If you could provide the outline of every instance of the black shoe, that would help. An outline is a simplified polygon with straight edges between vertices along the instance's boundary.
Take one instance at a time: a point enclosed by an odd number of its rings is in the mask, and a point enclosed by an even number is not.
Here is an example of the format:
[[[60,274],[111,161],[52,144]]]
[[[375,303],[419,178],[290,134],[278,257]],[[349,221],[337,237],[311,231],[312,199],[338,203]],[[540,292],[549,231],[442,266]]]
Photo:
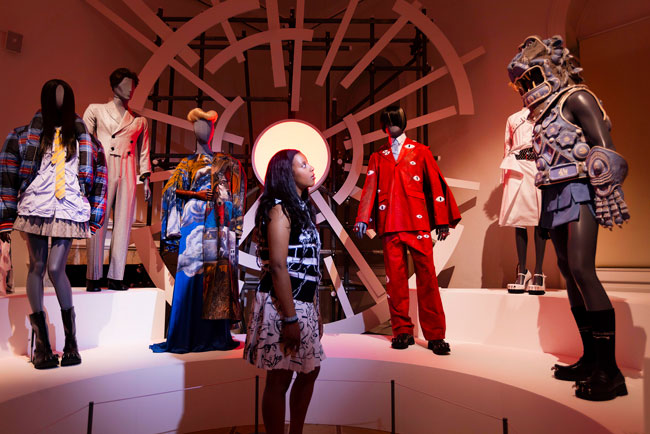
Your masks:
[[[100,280],[86,279],[87,284],[86,289],[87,292],[97,292],[101,291]]]
[[[592,375],[596,366],[594,361],[588,361],[581,357],[578,361],[570,365],[563,365],[555,364],[552,368],[554,377],[559,380],[570,381],[585,381]]]
[[[122,280],[118,280],[108,279],[108,289],[118,291],[125,291],[129,289],[129,287],[125,285],[124,284]]]
[[[40,311],[29,315],[30,322],[32,327],[35,348],[34,349],[32,362],[35,369],[47,369],[57,367],[59,363],[58,356],[53,354],[49,340],[48,330],[44,312]]]
[[[65,343],[63,351],[63,355],[61,361],[61,366],[69,366],[81,364],[81,358],[78,349],[76,338],[76,327],[75,320],[76,316],[74,310],[74,306],[66,310],[61,310],[65,336]]]
[[[407,347],[415,343],[413,336],[407,333],[401,333],[392,339],[391,344],[392,349],[400,349],[398,350],[409,348]]]
[[[450,352],[450,345],[442,339],[438,339],[440,340],[432,340],[428,342],[428,349],[432,350],[434,354],[439,355],[448,355]]]
[[[592,401],[602,401],[611,400],[619,396],[624,396],[628,394],[624,377],[620,371],[612,376],[601,369],[598,369],[585,381],[576,382],[575,387],[576,388],[575,395],[579,398]]]

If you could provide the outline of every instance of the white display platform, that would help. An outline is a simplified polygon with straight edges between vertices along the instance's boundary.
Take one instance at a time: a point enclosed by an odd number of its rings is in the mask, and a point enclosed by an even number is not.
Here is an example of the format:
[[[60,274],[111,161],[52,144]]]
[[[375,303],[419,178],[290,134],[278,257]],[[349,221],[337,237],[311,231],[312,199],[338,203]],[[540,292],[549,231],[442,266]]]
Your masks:
[[[389,337],[366,335],[326,335],[323,341],[326,357],[306,422],[314,424],[351,425],[390,431],[390,379],[396,380],[396,428],[401,433],[461,432],[502,432],[502,418],[508,418],[510,433],[645,432],[644,401],[643,363],[647,348],[648,296],[617,293],[614,300],[617,311],[617,352],[639,369],[621,362],[630,395],[602,404],[575,399],[571,383],[553,380],[550,369],[553,363],[573,361],[559,352],[550,355],[547,349],[573,351],[568,346],[576,336],[563,292],[542,296],[511,295],[499,290],[448,290],[442,291],[448,322],[448,339],[453,347],[451,356],[437,357],[423,347],[423,341],[403,352],[389,349]],[[254,375],[265,375],[241,360],[242,350],[181,355],[152,353],[146,346],[160,334],[162,292],[154,289],[139,289],[120,293],[106,291],[96,294],[74,292],[83,362],[80,366],[37,371],[19,353],[26,340],[25,321],[25,296],[0,297],[0,345],[4,351],[0,356],[0,431],[10,433],[73,433],[86,431],[88,401],[95,401],[93,433],[140,433],[189,432],[220,427],[252,424],[254,411]],[[46,303],[53,332],[61,327],[54,293],[47,293]],[[18,326],[18,340],[9,328]],[[118,400],[147,394],[139,399]],[[641,347],[630,352],[628,345]],[[57,348],[64,341],[57,336]],[[60,417],[76,413],[57,422]]]

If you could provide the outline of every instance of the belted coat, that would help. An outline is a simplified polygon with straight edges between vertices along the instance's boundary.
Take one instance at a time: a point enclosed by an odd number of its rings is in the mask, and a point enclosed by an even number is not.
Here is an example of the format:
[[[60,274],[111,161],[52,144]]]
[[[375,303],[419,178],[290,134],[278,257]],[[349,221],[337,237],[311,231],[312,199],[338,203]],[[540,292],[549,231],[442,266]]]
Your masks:
[[[453,195],[438,167],[429,148],[406,137],[397,161],[392,154],[390,144],[384,146],[370,156],[365,182],[360,201],[356,221],[365,223],[381,236],[388,233],[410,231],[430,231],[437,226],[448,225],[453,228],[460,221],[461,216]]]

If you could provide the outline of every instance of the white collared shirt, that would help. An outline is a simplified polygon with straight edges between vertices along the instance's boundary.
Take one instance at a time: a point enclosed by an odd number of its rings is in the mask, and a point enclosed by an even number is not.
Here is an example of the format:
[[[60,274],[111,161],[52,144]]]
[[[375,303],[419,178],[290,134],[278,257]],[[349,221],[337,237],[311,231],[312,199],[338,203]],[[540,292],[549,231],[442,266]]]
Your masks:
[[[403,144],[405,141],[406,137],[404,133],[401,134],[401,135],[396,138],[391,138],[391,150],[394,157],[395,161],[397,161]]]

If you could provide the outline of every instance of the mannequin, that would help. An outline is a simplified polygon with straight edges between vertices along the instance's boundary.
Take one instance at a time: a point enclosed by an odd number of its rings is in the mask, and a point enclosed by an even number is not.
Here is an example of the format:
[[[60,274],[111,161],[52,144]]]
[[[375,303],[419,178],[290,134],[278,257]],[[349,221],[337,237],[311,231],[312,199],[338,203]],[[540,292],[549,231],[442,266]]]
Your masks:
[[[26,233],[30,260],[26,285],[27,295],[32,312],[29,317],[35,337],[35,346],[33,364],[36,369],[45,369],[59,366],[58,356],[52,353],[43,305],[43,279],[46,269],[54,286],[60,307],[65,335],[65,342],[61,366],[81,364],[76,339],[75,314],[70,283],[65,272],[67,258],[73,238],[88,238],[103,224],[106,198],[105,158],[101,147],[87,131],[83,122],[75,113],[74,95],[70,86],[62,80],[49,80],[43,87],[41,95],[41,107],[28,126],[15,129],[6,140],[0,155],[0,180],[3,196],[0,202],[0,239],[7,241],[12,228]],[[48,237],[51,237],[51,248],[48,249]]]
[[[535,122],[533,143],[537,157],[536,185],[542,189],[542,208],[540,225],[549,229],[558,259],[558,265],[567,285],[568,299],[583,343],[584,355],[575,363],[569,366],[557,365],[553,366],[555,379],[576,381],[575,392],[578,398],[597,401],[607,400],[627,394],[625,380],[617,365],[615,355],[615,313],[609,298],[596,274],[595,257],[599,224],[611,229],[614,223],[620,226],[630,218],[621,185],[627,173],[627,163],[615,150],[610,133],[611,124],[599,100],[582,82],[577,61],[564,46],[563,37],[557,36],[544,40],[536,36],[529,36],[508,66],[509,78],[521,94],[525,105],[531,109],[530,118]]]
[[[149,136],[147,120],[143,117],[136,117],[129,109],[128,104],[139,79],[135,73],[125,68],[119,68],[110,75],[110,82],[113,93],[113,100],[105,104],[90,104],[84,114],[84,120],[90,132],[99,139],[107,157],[108,175],[107,216],[113,209],[113,227],[108,275],[108,288],[114,290],[124,290],[128,289],[123,280],[131,228],[134,220],[136,197],[136,153],[140,145],[139,168],[139,178],[143,182],[145,200],[151,201],[151,194],[148,177],[151,171],[149,155]],[[95,236],[87,242],[88,265],[87,270],[87,291],[94,292],[100,290],[100,280],[103,276],[104,245],[108,224],[108,218]]]
[[[408,314],[409,299],[406,248],[410,251],[413,259],[417,281],[418,307],[422,329],[429,348],[437,355],[450,354],[449,344],[444,341],[446,326],[433,260],[433,246],[430,229],[435,228],[438,240],[443,241],[449,234],[449,228],[456,226],[461,217],[452,193],[427,147],[409,139],[404,135],[406,117],[401,107],[389,106],[381,114],[382,129],[388,134],[389,143],[371,155],[354,228],[357,237],[362,238],[370,224],[375,226],[378,234],[382,239],[393,336],[391,346],[395,349],[405,349],[414,343],[412,322]]]
[[[228,239],[224,240],[212,236],[215,229],[215,209],[212,205],[215,199],[220,200],[219,188],[214,188],[213,176],[214,166],[220,154],[215,155],[211,149],[211,145],[217,113],[213,111],[205,112],[200,109],[194,109],[188,115],[188,121],[193,122],[196,139],[196,152],[179,163],[163,191],[161,242],[166,250],[178,250],[179,254],[169,328],[166,342],[155,344],[150,347],[154,352],[169,352],[180,353],[219,350],[231,350],[239,344],[232,339],[230,332],[230,320],[239,319],[237,311],[233,313],[229,275],[218,275],[217,282],[227,281],[227,288],[225,292],[214,293],[215,270],[209,266],[223,257],[223,249],[219,244],[228,243]],[[243,213],[238,201],[230,201],[234,224],[243,218]],[[239,161],[232,159],[240,169]],[[243,181],[245,197],[245,177]],[[234,270],[238,267],[235,261]]]
[[[509,117],[506,125],[504,158],[500,166],[502,173],[501,181],[504,185],[504,189],[499,220],[499,226],[509,226],[515,228],[515,242],[518,256],[517,277],[515,282],[507,285],[508,292],[516,294],[527,292],[532,295],[541,295],[545,293],[545,276],[542,271],[546,240],[543,234],[543,230],[538,226],[541,207],[541,192],[534,184],[535,175],[537,171],[535,163],[535,155],[532,145],[533,123],[528,118],[529,110],[525,107]],[[536,258],[534,272],[532,276],[526,265],[528,236],[527,227],[533,227]]]

